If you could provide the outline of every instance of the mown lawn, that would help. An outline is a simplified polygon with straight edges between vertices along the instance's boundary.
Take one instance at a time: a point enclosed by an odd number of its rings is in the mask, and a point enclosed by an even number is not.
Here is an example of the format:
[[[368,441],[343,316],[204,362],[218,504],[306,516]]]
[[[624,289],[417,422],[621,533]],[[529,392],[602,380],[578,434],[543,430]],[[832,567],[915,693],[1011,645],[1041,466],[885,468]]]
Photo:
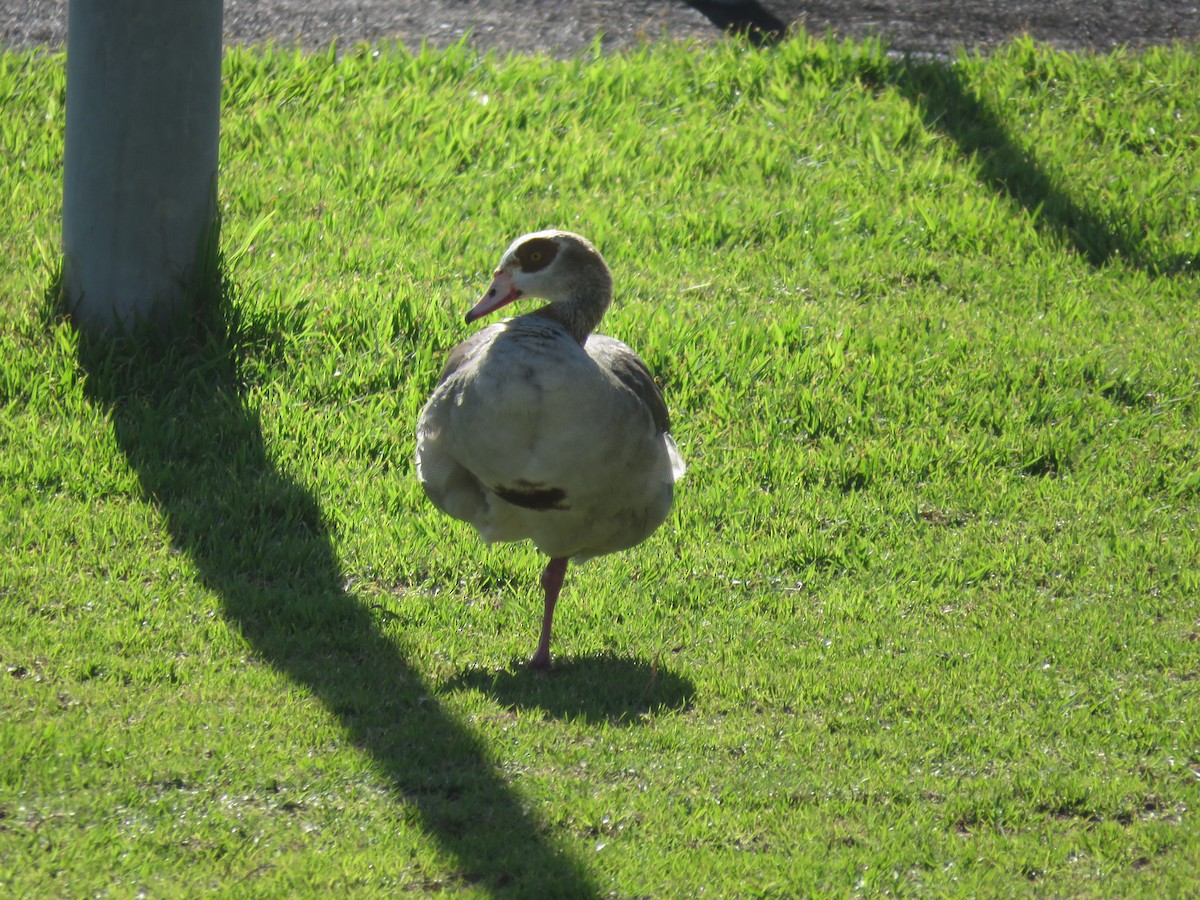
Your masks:
[[[991,58],[903,62],[873,44],[838,44],[797,34],[777,47],[655,45],[637,53],[564,60],[364,47],[310,57],[272,48],[226,53],[220,194],[226,284],[223,325],[164,352],[83,347],[69,325],[50,316],[60,228],[64,63],[60,55],[0,54],[0,646],[0,887],[7,896],[376,895],[747,897],[835,894],[1178,896],[1200,893],[1200,317],[1196,313],[1200,243],[1200,55],[1192,46],[1079,58],[1018,41]],[[519,233],[553,225],[583,232],[600,246],[617,276],[617,302],[602,328],[638,348],[661,379],[689,468],[670,521],[642,547],[572,569],[557,618],[553,675],[524,672],[540,618],[537,553],[525,546],[486,547],[424,500],[412,467],[414,419],[502,249]]]

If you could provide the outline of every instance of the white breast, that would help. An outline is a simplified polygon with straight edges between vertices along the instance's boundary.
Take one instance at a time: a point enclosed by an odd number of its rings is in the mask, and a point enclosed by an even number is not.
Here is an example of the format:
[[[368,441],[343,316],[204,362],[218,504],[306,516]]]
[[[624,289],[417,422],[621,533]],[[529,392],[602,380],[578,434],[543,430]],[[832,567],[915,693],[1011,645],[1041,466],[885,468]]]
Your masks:
[[[683,465],[670,435],[658,429],[649,406],[604,363],[612,354],[633,351],[607,337],[598,362],[554,320],[532,314],[492,325],[474,338],[466,357],[435,391],[422,413],[418,429],[417,472],[433,502],[450,515],[472,523],[486,541],[532,540],[547,556],[584,558],[629,547],[643,540],[664,520],[671,506],[674,482],[682,473]]]

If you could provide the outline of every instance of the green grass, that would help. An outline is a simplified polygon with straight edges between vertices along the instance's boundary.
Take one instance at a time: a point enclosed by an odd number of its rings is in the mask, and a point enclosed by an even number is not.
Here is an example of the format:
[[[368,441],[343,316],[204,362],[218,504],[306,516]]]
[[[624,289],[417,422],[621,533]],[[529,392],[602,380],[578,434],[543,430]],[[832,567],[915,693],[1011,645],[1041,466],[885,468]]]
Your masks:
[[[455,893],[472,896],[1183,895],[1200,893],[1200,364],[1196,269],[1200,258],[1200,55],[1190,46],[1077,58],[1023,42],[951,65],[893,60],[877,45],[838,44],[797,35],[775,48],[656,46],[633,54],[562,61],[364,48],[307,58],[275,48],[227,52],[220,190],[228,324],[164,353],[82,347],[68,324],[46,321],[59,237],[64,78],[61,55],[0,55],[0,254],[0,888],[12,897]],[[412,468],[414,418],[501,250],[521,231],[566,226],[596,240],[616,273],[619,297],[603,328],[636,346],[661,377],[689,469],[670,522],[642,547],[571,570],[558,616],[552,677],[523,672],[539,623],[538,556],[523,546],[485,547],[423,499]]]

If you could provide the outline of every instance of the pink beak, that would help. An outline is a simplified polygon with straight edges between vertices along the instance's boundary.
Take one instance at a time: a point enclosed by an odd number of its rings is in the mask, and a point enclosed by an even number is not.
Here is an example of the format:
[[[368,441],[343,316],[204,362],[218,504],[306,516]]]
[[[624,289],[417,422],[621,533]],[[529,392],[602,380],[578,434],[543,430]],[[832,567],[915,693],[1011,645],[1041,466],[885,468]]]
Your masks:
[[[469,323],[500,308],[522,296],[522,292],[513,285],[511,274],[507,270],[498,269],[488,290],[480,301],[466,314],[465,321]]]

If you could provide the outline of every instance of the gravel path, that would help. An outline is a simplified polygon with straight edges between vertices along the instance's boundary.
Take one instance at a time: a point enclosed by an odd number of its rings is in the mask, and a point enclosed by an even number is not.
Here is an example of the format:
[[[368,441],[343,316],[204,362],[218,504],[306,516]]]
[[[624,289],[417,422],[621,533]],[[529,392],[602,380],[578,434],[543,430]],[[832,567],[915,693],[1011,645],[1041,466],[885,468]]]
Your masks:
[[[225,0],[225,32],[229,43],[281,42],[318,49],[335,40],[345,43],[399,38],[414,46],[424,41],[439,47],[464,38],[477,47],[521,52],[544,51],[562,55],[585,49],[599,36],[606,48],[619,49],[666,36],[678,39],[709,39],[727,27],[747,28],[768,36],[797,23],[818,34],[829,30],[842,37],[886,36],[895,50],[947,55],[962,47],[986,49],[1023,32],[1065,50],[1105,51],[1122,44],[1135,47],[1179,41],[1200,41],[1200,0],[804,0],[733,0],[459,0]],[[62,46],[66,30],[66,0],[0,0],[0,44],[7,47]]]

